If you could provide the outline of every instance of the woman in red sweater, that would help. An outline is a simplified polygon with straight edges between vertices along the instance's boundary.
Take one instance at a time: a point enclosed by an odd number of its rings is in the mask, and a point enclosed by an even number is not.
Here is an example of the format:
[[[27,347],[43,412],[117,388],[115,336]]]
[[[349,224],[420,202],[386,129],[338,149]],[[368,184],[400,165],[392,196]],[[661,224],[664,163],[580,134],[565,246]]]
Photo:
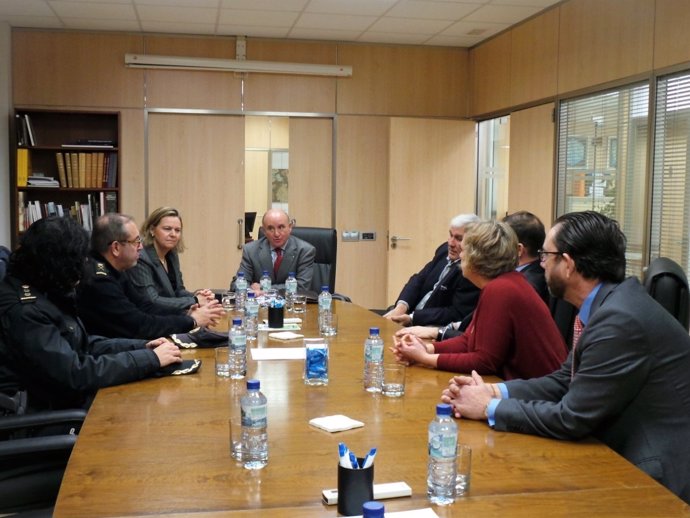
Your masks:
[[[518,255],[518,240],[510,226],[501,222],[489,221],[475,224],[468,228],[461,244],[460,263],[464,276],[482,291],[471,323],[463,335],[427,345],[416,336],[409,334],[394,338],[395,346],[391,349],[399,360],[454,372],[470,373],[473,369],[483,375],[496,375],[505,380],[538,377],[551,373],[558,368],[567,355],[566,345],[544,302],[520,273],[516,271]]]

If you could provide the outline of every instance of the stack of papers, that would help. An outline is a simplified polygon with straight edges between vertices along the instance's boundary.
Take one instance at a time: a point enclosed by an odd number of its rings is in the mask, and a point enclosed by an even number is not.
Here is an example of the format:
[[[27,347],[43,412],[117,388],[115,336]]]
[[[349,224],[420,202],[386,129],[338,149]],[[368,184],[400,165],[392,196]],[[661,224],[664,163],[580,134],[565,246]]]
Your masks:
[[[252,360],[258,361],[259,360],[305,360],[305,347],[298,347],[296,348],[250,348]]]
[[[304,335],[295,333],[291,331],[284,331],[278,332],[269,333],[267,337],[280,340],[290,340],[299,339],[304,337]]]

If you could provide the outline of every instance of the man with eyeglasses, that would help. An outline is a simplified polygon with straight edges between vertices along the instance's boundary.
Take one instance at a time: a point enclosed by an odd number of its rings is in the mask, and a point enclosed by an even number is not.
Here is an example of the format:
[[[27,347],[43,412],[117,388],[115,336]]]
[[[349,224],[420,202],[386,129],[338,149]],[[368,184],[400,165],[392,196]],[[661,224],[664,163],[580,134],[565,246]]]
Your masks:
[[[270,209],[263,215],[262,222],[263,237],[244,246],[241,262],[238,271],[243,273],[253,292],[261,293],[260,280],[264,271],[268,272],[272,282],[272,288],[279,289],[284,289],[286,280],[290,272],[294,272],[300,291],[310,290],[316,251],[312,245],[292,235],[292,224],[287,213],[281,209]]]
[[[193,306],[187,315],[156,315],[142,309],[134,302],[133,287],[123,272],[136,265],[142,244],[137,225],[130,216],[113,213],[99,217],[95,223],[91,238],[91,253],[86,266],[86,274],[77,291],[77,297],[79,314],[90,334],[109,337],[150,338],[186,332],[199,326],[213,325],[219,320],[223,312],[222,307],[216,306]]]
[[[690,336],[680,323],[648,294],[635,277],[625,278],[625,237],[616,222],[594,211],[566,214],[558,218],[545,239],[540,255],[550,293],[569,302],[579,309],[572,350],[558,371],[540,378],[486,384],[478,374],[455,377],[441,396],[444,401],[452,404],[457,417],[484,419],[497,430],[534,434],[557,439],[577,440],[592,435],[603,442],[690,504],[690,393]]]

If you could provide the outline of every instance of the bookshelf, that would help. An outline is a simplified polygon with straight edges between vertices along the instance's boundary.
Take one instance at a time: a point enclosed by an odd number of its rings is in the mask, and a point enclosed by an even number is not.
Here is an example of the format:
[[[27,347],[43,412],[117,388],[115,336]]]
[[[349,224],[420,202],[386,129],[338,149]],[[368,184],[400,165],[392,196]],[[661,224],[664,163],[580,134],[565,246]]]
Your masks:
[[[12,122],[11,140],[12,158],[11,180],[12,246],[16,246],[22,233],[36,219],[50,215],[69,215],[77,219],[89,231],[92,227],[93,218],[106,212],[120,211],[120,160],[118,144],[120,140],[120,112],[60,111],[16,108]]]

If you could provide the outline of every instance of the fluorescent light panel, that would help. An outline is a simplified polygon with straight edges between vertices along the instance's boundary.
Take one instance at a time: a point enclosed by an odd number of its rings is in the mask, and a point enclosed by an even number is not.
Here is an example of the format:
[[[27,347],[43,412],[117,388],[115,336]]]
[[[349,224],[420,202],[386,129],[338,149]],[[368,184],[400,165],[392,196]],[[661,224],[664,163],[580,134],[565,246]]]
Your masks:
[[[237,72],[247,72],[277,74],[327,76],[346,77],[352,76],[352,66],[316,64],[222,59],[166,56],[142,54],[125,54],[125,66],[139,68],[182,70],[232,71]]]

